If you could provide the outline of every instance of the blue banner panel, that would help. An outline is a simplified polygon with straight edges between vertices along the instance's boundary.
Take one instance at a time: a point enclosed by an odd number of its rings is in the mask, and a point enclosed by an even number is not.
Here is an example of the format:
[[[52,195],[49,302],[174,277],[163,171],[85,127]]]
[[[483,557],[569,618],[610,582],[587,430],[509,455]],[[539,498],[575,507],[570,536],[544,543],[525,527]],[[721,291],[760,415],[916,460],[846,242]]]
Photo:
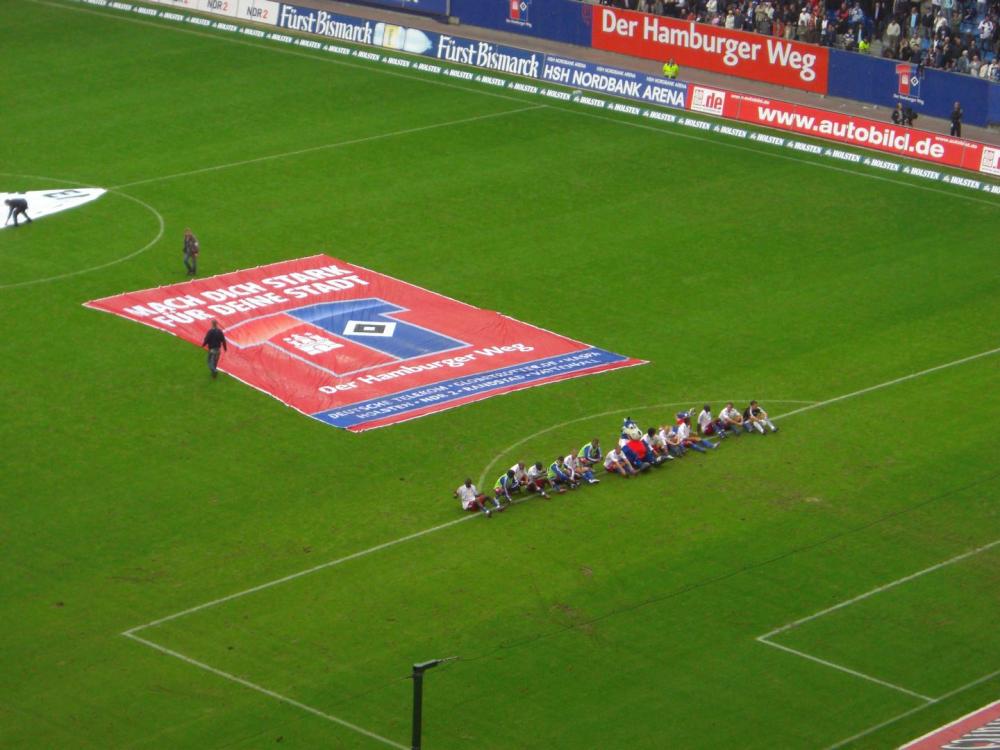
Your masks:
[[[583,90],[587,90],[684,110],[688,84],[640,73],[547,54],[540,78],[546,81]]]
[[[591,42],[591,5],[575,0],[451,0],[451,15],[459,18],[460,23],[590,47]]]
[[[830,53],[829,84],[828,94],[877,104],[892,109],[899,101],[919,113],[947,119],[956,100],[960,102],[964,113],[963,122],[985,127],[991,122],[1000,122],[1000,106],[991,109],[991,98],[1000,105],[1000,98],[992,94],[991,89],[997,89],[996,85],[975,77],[923,68],[907,63],[833,49]]]

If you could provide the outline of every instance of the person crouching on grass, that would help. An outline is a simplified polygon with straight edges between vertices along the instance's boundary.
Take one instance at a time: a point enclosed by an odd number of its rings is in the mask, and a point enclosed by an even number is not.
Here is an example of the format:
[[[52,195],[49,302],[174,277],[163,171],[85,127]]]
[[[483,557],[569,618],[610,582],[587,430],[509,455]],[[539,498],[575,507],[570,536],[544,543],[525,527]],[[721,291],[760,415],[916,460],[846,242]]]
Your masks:
[[[751,400],[748,406],[743,413],[743,417],[744,423],[749,425],[752,429],[756,429],[760,434],[765,435],[765,426],[772,432],[776,432],[779,430],[770,420],[767,413],[763,408],[759,406],[757,400]]]
[[[580,464],[586,467],[592,467],[599,464],[603,457],[600,446],[599,439],[595,437],[581,448],[577,454]]]
[[[733,402],[728,402],[720,413],[719,418],[725,428],[736,435],[740,435],[743,430],[749,431],[749,426],[745,424],[742,416],[739,411],[734,408]]]
[[[679,458],[685,456],[686,450],[677,432],[676,426],[669,426],[664,425],[660,427],[658,434],[664,442],[668,455],[673,458]]]
[[[563,456],[557,456],[553,462],[549,465],[547,475],[549,480],[554,487],[566,487],[570,489],[575,489],[579,486],[579,482],[573,480],[569,469],[565,465]]]
[[[482,511],[488,518],[492,515],[491,511],[486,505],[487,497],[480,493],[470,478],[467,478],[464,483],[455,490],[454,496],[460,499],[463,510],[470,511]],[[498,511],[504,510],[495,498],[493,502]]]
[[[684,447],[703,453],[707,452],[707,449],[716,449],[718,445],[707,440],[692,436],[690,421],[690,414],[687,412],[681,412],[676,415],[677,426],[677,434]]]
[[[549,482],[545,468],[541,462],[536,462],[532,466],[528,467],[526,477],[526,485],[528,489],[536,492],[543,498],[547,499],[550,497],[544,489]],[[566,492],[562,487],[555,487],[556,491],[560,493]]]
[[[642,441],[655,457],[661,461],[672,460],[673,458],[667,450],[667,444],[664,436],[653,427],[649,427],[645,435],[643,436]]]
[[[581,459],[571,452],[565,457],[563,462],[569,473],[571,480],[575,481],[579,483],[581,478],[591,485],[599,483],[600,480],[595,478],[593,472],[588,465],[584,465]]]
[[[710,404],[706,404],[698,415],[697,420],[699,434],[703,436],[717,436],[721,439],[727,438],[727,431],[722,420],[713,418]]]
[[[625,457],[619,448],[615,447],[610,450],[606,455],[604,459],[604,465],[606,472],[614,474],[618,474],[626,478],[630,478],[636,474],[636,470]]]
[[[515,477],[515,473],[513,469],[509,469],[499,477],[494,487],[494,500],[498,507],[512,503],[512,493],[516,493],[518,486]]]

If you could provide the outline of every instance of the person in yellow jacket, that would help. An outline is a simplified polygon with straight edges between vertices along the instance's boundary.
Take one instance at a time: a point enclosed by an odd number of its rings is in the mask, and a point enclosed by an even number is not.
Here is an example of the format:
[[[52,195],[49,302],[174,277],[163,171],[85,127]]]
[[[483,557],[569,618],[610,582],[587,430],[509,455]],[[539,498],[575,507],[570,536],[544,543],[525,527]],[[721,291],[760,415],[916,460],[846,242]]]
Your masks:
[[[665,78],[672,79],[676,79],[679,72],[679,66],[671,57],[663,66],[662,70]]]

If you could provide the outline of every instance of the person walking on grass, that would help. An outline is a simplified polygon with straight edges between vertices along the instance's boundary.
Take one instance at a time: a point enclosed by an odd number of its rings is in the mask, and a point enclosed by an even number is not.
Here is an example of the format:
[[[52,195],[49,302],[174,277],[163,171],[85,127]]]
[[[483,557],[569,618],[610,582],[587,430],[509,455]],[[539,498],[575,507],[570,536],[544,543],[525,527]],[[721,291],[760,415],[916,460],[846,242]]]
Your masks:
[[[212,377],[217,378],[218,364],[222,350],[229,351],[224,333],[218,325],[217,320],[212,320],[211,327],[206,333],[201,347],[208,348],[208,354],[207,363]]]
[[[195,276],[197,272],[197,261],[200,250],[200,246],[198,240],[192,232],[190,228],[185,229],[184,237],[183,252],[184,263],[188,276]]]

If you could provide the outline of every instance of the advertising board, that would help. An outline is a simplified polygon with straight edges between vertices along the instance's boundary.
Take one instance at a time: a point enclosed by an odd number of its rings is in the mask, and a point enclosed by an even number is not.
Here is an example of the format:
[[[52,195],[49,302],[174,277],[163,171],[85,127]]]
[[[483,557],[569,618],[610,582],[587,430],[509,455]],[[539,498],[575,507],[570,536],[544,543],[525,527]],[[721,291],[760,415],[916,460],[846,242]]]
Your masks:
[[[661,61],[673,58],[682,68],[686,66],[819,93],[827,94],[829,55],[828,48],[773,37],[724,29],[705,24],[624,10],[612,7],[594,7],[592,22],[592,46],[596,49]]]
[[[981,171],[999,170],[1000,154],[997,149],[976,142],[797,104],[692,84],[689,88],[689,109],[753,124],[816,137],[841,143],[949,166]]]

